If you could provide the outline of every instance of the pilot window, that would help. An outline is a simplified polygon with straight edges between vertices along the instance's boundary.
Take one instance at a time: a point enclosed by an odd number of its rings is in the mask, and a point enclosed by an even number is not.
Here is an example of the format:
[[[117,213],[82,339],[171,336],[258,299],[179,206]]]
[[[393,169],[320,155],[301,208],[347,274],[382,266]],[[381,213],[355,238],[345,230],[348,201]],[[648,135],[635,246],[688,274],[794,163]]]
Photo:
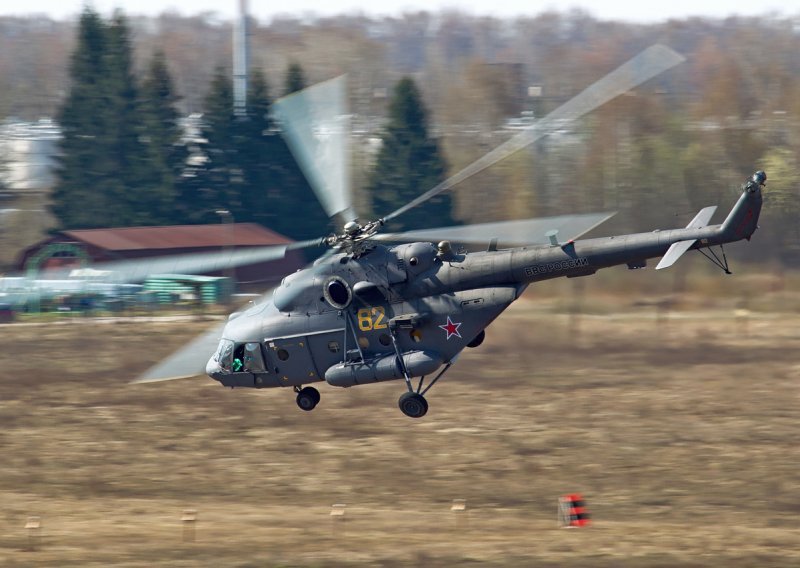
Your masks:
[[[234,345],[233,341],[222,339],[219,344],[217,351],[213,359],[219,364],[220,368],[224,371],[230,372],[232,368],[234,352]]]
[[[246,372],[259,373],[266,372],[266,368],[260,344],[256,342],[251,343],[247,343],[243,345],[243,367]]]
[[[244,369],[244,344],[240,344],[234,348],[234,354],[231,368],[233,372],[242,372]]]
[[[261,373],[266,372],[266,368],[261,348],[258,343],[245,343],[236,345],[232,341],[223,339],[220,343],[214,358],[224,372],[242,372]]]

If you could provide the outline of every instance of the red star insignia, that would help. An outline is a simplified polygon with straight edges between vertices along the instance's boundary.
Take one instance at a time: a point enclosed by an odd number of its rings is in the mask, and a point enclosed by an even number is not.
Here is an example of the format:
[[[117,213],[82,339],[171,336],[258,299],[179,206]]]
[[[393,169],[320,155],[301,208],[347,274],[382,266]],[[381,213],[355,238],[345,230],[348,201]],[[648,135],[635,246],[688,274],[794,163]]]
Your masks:
[[[459,328],[462,323],[454,323],[448,315],[446,324],[438,326],[439,327],[447,332],[447,335],[446,339],[449,340],[453,335],[459,338],[463,338],[462,337],[459,332]]]

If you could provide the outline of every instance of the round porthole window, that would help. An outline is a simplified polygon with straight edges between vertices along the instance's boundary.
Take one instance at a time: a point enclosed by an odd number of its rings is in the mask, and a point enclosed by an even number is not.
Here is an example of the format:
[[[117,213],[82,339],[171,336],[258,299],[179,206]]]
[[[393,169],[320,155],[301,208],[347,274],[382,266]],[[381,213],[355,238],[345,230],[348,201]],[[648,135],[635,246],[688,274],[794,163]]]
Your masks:
[[[289,356],[289,352],[286,350],[281,348],[277,350],[277,356],[281,361],[285,361],[288,360]]]
[[[391,339],[389,335],[387,334],[381,334],[379,337],[379,342],[383,345],[388,347],[391,343]]]

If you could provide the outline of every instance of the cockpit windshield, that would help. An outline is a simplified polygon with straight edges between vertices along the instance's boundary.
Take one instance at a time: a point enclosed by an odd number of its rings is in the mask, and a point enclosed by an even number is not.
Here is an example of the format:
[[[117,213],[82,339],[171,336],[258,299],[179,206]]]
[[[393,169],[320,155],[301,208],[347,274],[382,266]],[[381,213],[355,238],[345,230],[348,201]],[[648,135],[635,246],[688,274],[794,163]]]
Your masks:
[[[256,342],[237,344],[230,340],[224,339],[220,341],[217,351],[214,356],[214,360],[218,363],[221,370],[227,373],[237,373],[241,372],[256,373],[262,373],[267,372],[263,355],[260,344]]]
[[[222,339],[214,356],[214,359],[219,365],[222,370],[227,372],[231,372],[233,362],[234,342],[226,339]]]

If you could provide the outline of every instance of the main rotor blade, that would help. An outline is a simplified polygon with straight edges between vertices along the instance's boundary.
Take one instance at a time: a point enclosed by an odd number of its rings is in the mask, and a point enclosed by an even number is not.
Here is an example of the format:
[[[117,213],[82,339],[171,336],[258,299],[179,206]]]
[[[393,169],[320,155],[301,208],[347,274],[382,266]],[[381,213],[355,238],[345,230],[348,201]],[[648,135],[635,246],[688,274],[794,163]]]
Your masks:
[[[355,219],[350,192],[349,165],[350,116],[347,112],[346,76],[342,76],[313,86],[278,100],[272,106],[274,115],[278,119],[290,149],[327,214],[332,218],[339,214],[349,221]]]
[[[215,352],[222,337],[227,321],[216,325],[154,366],[131,382],[138,383],[158,382],[192,377],[205,374],[205,367],[208,360]],[[252,303],[258,305],[271,300],[275,288],[271,288]],[[249,303],[240,309],[244,310],[250,307]]]
[[[165,381],[192,377],[204,374],[206,363],[215,351],[222,336],[227,322],[223,322],[216,325],[148,370],[131,383],[144,383]],[[275,288],[271,288],[256,300],[254,304],[259,305],[265,302],[270,302]],[[329,250],[324,254],[322,258],[335,254]]]
[[[378,234],[372,239],[386,241],[426,241],[437,242],[443,240],[466,244],[486,244],[495,239],[500,243],[509,245],[546,244],[550,242],[547,232],[556,231],[555,237],[562,243],[578,238],[612,217],[615,213],[605,212],[519,220],[419,230],[397,233]]]
[[[164,381],[198,376],[204,374],[206,363],[217,348],[225,326],[225,322],[216,325],[168,357],[152,367],[131,383],[144,383]]]
[[[515,153],[521,149],[563,127],[566,122],[574,120],[682,62],[686,59],[666,46],[657,44],[650,47],[589,87],[572,99],[526,129],[473,163],[404,206],[384,217],[386,221],[390,220]]]
[[[214,272],[220,272],[240,266],[280,259],[284,257],[289,245],[241,248],[229,251],[219,251],[138,259],[134,259],[97,263],[81,269],[67,268],[47,272],[47,278],[52,280],[74,278],[90,278],[106,277],[108,281],[118,283],[135,283],[142,282],[152,275],[159,274],[192,274]],[[301,248],[310,242],[292,243],[292,248]]]

